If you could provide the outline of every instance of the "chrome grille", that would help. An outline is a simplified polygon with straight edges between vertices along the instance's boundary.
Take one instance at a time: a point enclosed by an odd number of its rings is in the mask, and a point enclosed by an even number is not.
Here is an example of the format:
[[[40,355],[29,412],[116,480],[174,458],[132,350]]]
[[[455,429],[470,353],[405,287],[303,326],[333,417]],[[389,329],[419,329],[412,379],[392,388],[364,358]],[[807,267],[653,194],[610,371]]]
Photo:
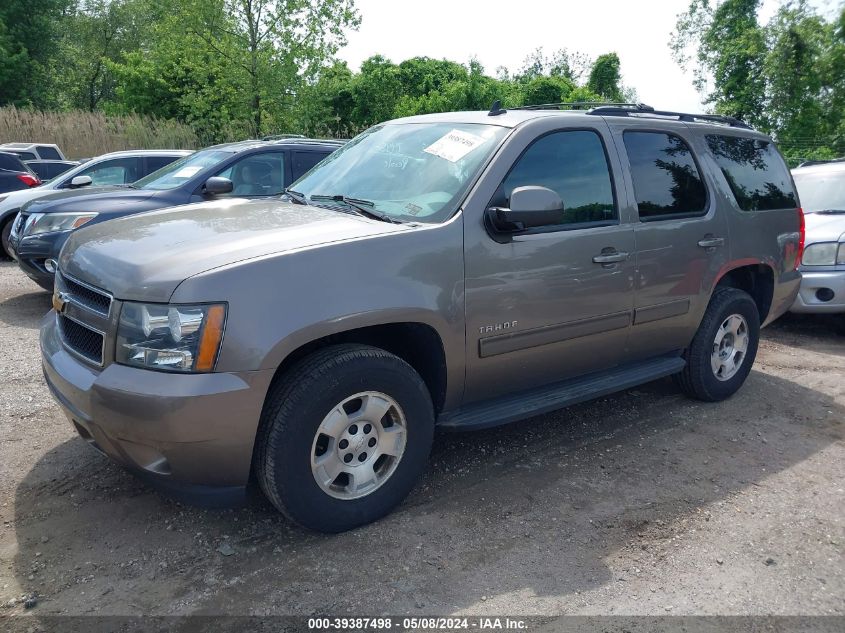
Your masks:
[[[110,296],[99,291],[89,286],[79,283],[68,277],[62,277],[62,284],[71,300],[104,316],[108,316],[110,309],[112,300]]]
[[[58,321],[63,342],[69,349],[88,360],[98,364],[102,364],[104,339],[104,335],[64,315],[58,315]]]
[[[107,292],[58,272],[56,275],[55,292],[57,296],[54,300],[55,305],[59,305],[60,312],[57,317],[62,343],[67,350],[85,360],[102,366],[104,362],[106,332],[111,331],[110,317],[112,298]]]

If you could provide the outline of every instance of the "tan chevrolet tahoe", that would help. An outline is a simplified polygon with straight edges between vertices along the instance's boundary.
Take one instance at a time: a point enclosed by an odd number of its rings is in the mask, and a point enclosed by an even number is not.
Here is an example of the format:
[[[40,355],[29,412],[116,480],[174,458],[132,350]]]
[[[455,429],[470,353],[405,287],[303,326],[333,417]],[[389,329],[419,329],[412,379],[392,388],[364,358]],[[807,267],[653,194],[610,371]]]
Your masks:
[[[320,531],[342,531],[380,518],[403,500],[425,468],[435,430],[476,429],[518,420],[672,374],[683,392],[707,402],[731,397],[741,386],[754,363],[760,329],[792,306],[798,287],[804,223],[790,173],[771,139],[730,118],[656,111],[646,106],[598,106],[586,111],[545,107],[504,111],[497,105],[490,111],[427,115],[391,121],[367,130],[312,169],[279,198],[256,200],[221,199],[103,222],[74,232],[60,254],[53,310],[42,323],[41,344],[46,381],[83,440],[152,483],[182,497],[223,503],[239,499],[253,477],[276,508],[301,525]]]

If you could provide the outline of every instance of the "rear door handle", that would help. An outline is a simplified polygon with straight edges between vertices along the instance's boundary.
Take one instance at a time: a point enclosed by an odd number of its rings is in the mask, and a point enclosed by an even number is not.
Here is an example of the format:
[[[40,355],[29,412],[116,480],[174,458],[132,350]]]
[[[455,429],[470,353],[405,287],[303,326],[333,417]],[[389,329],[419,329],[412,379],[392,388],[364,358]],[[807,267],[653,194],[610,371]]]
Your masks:
[[[698,246],[705,248],[713,248],[723,246],[725,242],[725,239],[721,237],[716,237],[710,236],[698,241]]]
[[[594,256],[591,260],[595,263],[602,264],[608,264],[626,261],[629,256],[629,252],[619,252],[614,250],[612,251],[603,251],[602,254]]]

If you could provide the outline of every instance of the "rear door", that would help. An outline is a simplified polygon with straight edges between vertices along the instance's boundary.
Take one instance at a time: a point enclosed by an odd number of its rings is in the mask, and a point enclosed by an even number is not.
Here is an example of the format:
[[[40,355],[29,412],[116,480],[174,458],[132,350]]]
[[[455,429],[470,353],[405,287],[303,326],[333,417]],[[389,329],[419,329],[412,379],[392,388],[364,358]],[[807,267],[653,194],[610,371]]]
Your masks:
[[[470,403],[614,366],[622,360],[631,320],[634,236],[628,218],[621,214],[616,187],[619,182],[619,166],[606,125],[597,117],[590,117],[590,124],[576,129],[560,127],[560,119],[538,120],[527,125],[510,139],[465,210],[466,329],[467,359],[465,402]],[[484,221],[486,207],[507,207],[514,187],[540,185],[558,192],[567,210],[562,223],[539,228],[504,239],[491,233]]]
[[[629,201],[635,213],[634,228],[636,259],[633,325],[629,342],[628,360],[639,360],[683,349],[689,344],[709,300],[709,292],[729,258],[728,223],[713,194],[713,185],[699,158],[705,151],[702,140],[690,132],[686,124],[675,124],[656,130],[653,120],[626,120],[609,122],[623,164]]]

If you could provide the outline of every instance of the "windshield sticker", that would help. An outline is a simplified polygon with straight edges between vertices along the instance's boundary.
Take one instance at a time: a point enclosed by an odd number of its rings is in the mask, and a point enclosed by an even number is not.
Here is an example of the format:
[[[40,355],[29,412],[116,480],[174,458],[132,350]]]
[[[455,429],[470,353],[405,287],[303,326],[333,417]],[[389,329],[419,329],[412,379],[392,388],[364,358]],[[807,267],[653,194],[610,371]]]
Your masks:
[[[461,130],[453,129],[441,138],[431,145],[423,150],[428,153],[445,159],[453,163],[457,162],[487,140],[484,138]]]
[[[189,178],[193,176],[203,168],[200,166],[186,166],[181,169],[172,176],[175,178]]]
[[[422,207],[413,203],[408,203],[405,208],[409,215],[417,216],[423,209]]]

